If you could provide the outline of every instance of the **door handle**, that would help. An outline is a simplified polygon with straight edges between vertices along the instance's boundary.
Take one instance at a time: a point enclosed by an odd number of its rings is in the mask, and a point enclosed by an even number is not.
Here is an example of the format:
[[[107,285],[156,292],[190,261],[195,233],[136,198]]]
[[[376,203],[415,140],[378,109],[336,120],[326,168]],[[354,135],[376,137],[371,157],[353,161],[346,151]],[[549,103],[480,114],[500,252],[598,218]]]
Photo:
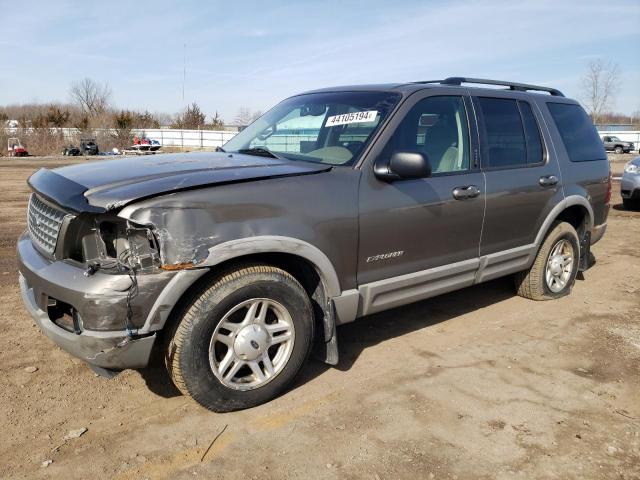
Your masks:
[[[550,175],[546,176],[543,176],[539,178],[539,183],[541,187],[548,187],[556,185],[558,182],[558,178],[554,175]]]
[[[463,200],[478,197],[480,193],[480,189],[475,185],[465,186],[457,187],[453,190],[452,194],[455,199],[459,200]]]

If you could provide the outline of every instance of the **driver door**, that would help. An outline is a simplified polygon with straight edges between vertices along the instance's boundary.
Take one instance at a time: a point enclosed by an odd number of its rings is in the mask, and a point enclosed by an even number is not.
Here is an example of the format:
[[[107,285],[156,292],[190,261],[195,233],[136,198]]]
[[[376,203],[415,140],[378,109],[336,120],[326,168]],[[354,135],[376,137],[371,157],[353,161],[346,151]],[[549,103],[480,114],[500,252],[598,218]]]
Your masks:
[[[384,146],[369,163],[364,165],[359,195],[359,231],[358,282],[363,298],[363,314],[374,312],[473,284],[479,263],[479,248],[484,209],[484,178],[476,162],[477,136],[470,134],[476,131],[469,99],[460,95],[424,96],[396,113],[395,126],[389,126],[387,130],[393,132],[386,140]],[[398,180],[390,182],[378,179],[373,172],[373,162],[379,157],[389,158],[396,151],[420,151],[428,156],[433,174],[427,178]],[[474,193],[470,195],[459,194],[470,187]]]

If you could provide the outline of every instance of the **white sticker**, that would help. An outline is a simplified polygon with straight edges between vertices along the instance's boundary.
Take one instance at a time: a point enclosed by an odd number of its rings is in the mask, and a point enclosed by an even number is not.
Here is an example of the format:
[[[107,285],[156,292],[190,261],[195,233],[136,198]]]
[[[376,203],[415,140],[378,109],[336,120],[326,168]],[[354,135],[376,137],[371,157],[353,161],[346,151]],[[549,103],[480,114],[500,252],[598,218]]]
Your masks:
[[[361,112],[355,112],[332,116],[328,117],[326,121],[325,126],[329,127],[334,126],[355,123],[363,123],[370,122],[374,121],[379,111],[363,111]]]

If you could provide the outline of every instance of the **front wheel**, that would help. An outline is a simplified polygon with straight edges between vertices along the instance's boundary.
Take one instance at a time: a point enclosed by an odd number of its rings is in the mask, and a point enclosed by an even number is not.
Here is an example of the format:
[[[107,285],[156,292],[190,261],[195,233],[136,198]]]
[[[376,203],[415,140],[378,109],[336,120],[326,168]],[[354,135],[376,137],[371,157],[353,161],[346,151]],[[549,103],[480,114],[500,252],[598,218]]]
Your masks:
[[[252,407],[267,402],[282,393],[295,377],[309,354],[313,336],[313,314],[309,297],[301,285],[288,273],[272,266],[255,265],[229,272],[215,280],[196,297],[186,309],[176,325],[167,345],[165,359],[168,371],[176,386],[206,408],[219,413]]]
[[[578,234],[572,225],[565,222],[556,224],[548,234],[539,250],[534,262],[530,269],[515,274],[515,281],[518,295],[535,300],[546,300],[558,298],[569,294],[574,283],[578,269],[580,253]]]

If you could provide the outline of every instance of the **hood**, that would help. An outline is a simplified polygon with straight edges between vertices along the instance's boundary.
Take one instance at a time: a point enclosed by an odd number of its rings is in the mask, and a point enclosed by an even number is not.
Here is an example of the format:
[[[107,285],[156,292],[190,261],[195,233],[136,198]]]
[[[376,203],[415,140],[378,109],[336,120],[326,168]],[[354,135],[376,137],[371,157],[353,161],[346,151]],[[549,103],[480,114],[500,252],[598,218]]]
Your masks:
[[[177,191],[222,184],[271,178],[319,173],[330,170],[332,166],[307,162],[283,160],[256,156],[218,152],[201,152],[185,154],[163,154],[139,157],[129,157],[116,160],[98,161],[59,168],[54,170],[42,169],[35,173],[28,181],[31,188],[63,207],[79,212],[85,211],[100,212],[117,209],[137,200]]]

